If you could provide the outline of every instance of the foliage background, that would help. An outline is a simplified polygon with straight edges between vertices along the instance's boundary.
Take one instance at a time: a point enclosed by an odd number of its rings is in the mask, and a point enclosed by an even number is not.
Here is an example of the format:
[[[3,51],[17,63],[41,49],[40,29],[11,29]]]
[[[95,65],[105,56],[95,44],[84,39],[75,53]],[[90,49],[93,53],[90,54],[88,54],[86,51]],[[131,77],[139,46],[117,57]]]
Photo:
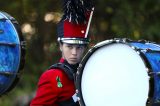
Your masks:
[[[62,1],[60,0],[16,0],[0,0],[0,11],[4,11],[8,13],[14,17],[19,23],[23,31],[23,35],[27,42],[26,51],[26,61],[24,69],[22,71],[21,79],[13,90],[7,94],[0,97],[0,106],[28,106],[27,104],[33,96],[36,89],[38,80],[43,71],[45,71],[49,66],[57,61],[61,55],[59,51],[58,46],[56,39],[56,27],[57,23],[62,15]],[[119,38],[129,38],[134,40],[138,40],[143,39],[159,43],[160,41],[160,31],[159,33],[160,25],[160,0],[95,0],[95,9],[91,25],[90,32],[91,42],[90,47],[98,42],[108,39]],[[45,19],[49,13],[52,16],[50,20]],[[25,30],[26,27],[29,30]]]

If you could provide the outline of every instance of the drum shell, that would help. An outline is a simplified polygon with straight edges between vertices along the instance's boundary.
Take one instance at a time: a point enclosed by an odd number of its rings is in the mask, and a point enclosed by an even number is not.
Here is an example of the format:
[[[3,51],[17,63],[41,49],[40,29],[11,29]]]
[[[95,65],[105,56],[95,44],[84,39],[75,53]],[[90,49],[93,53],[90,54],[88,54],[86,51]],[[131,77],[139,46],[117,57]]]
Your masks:
[[[152,78],[150,74],[148,73],[157,72],[159,71],[159,66],[157,61],[159,60],[159,53],[160,49],[159,45],[156,44],[152,42],[146,41],[145,42],[139,41],[135,41],[123,39],[110,39],[112,40],[107,40],[99,43],[89,50],[87,54],[84,57],[80,65],[79,66],[77,74],[76,83],[77,90],[79,99],[80,99],[80,104],[83,106],[85,106],[86,105],[84,101],[83,95],[81,89],[82,89],[81,87],[82,79],[81,79],[83,75],[84,68],[88,60],[94,53],[96,51],[104,46],[112,45],[113,44],[118,43],[127,45],[138,53],[144,62],[144,64],[146,67],[148,75],[150,78],[149,82],[148,82],[150,87],[149,88],[150,90],[148,92],[148,101],[151,101],[146,103],[147,105],[154,104],[158,102],[159,102],[159,81],[160,81],[158,76],[154,74]],[[150,56],[153,55],[155,56]],[[156,53],[158,54],[155,54]]]
[[[160,45],[157,44],[153,42],[134,42],[130,44],[135,47],[137,48],[135,49],[138,49],[141,53],[141,55],[145,61],[145,63],[148,69],[148,73],[150,77],[150,88],[148,102],[147,104],[151,104],[153,105],[158,103],[159,105],[160,103],[160,73],[159,75],[160,71]]]
[[[2,95],[8,92],[14,88],[17,83],[19,79],[21,74],[20,75],[20,70],[22,70],[24,66],[25,60],[25,41],[22,35],[22,33],[20,29],[20,27],[18,23],[13,17],[8,14],[4,12],[0,12],[0,31],[1,29],[0,38],[0,95]]]

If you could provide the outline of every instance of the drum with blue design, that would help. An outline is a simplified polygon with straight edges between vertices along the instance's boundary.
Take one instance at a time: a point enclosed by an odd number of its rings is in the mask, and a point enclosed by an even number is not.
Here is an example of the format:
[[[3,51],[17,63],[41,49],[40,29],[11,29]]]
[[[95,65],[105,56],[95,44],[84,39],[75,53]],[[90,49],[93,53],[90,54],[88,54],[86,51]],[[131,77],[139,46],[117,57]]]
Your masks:
[[[160,45],[156,43],[144,40],[133,41],[129,39],[123,38],[117,38],[113,39],[107,40],[97,43],[94,47],[89,50],[82,60],[78,68],[76,79],[76,83],[77,93],[81,106],[160,106]]]
[[[19,26],[18,22],[11,16],[5,12],[0,12],[0,95],[2,95],[8,92],[14,88],[18,81],[20,76],[20,70],[22,70],[24,66],[25,48],[25,42],[23,38],[22,33]]]

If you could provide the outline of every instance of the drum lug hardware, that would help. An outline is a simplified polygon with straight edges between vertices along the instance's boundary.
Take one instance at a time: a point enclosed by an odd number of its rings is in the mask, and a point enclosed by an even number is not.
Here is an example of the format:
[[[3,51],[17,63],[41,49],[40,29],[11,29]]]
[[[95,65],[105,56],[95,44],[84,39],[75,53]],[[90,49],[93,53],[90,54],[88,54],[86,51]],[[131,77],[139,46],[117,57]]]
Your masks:
[[[21,41],[21,46],[24,50],[26,47],[26,41]]]
[[[146,53],[147,51],[148,50],[142,49],[141,48],[141,52]]]
[[[148,52],[152,51],[152,50],[148,48],[147,50],[146,48],[146,52]]]
[[[79,67],[76,69],[79,70],[82,66],[82,64],[79,64]],[[78,76],[79,75],[79,71],[77,71]]]
[[[122,39],[118,38],[114,38],[114,39],[115,40],[111,39],[117,43],[121,42],[125,43],[127,38]]]
[[[147,42],[147,40],[141,39],[142,40],[138,40],[138,42],[145,43]]]
[[[131,42],[132,40],[128,38],[123,38],[123,41],[126,42]]]
[[[76,94],[78,94],[78,89],[76,89]]]
[[[150,74],[151,70],[147,68],[146,69],[146,70],[148,74],[148,75],[150,78]]]
[[[80,101],[79,93],[78,89],[76,89],[76,93],[78,101]]]
[[[77,97],[78,101],[80,101],[80,97]]]
[[[137,53],[138,54],[140,55],[140,52],[138,50]]]
[[[146,106],[147,106],[152,103],[152,99],[150,98],[148,98],[146,104]]]
[[[88,52],[92,53],[90,52],[92,52],[91,48]]]
[[[160,103],[160,99],[154,101],[153,99],[149,99],[149,97],[146,103],[146,106],[159,106]]]
[[[78,70],[76,74],[79,75],[79,74]]]
[[[136,48],[137,47],[131,46],[131,48],[135,50]]]
[[[118,39],[117,38],[116,43],[119,43],[121,41]]]

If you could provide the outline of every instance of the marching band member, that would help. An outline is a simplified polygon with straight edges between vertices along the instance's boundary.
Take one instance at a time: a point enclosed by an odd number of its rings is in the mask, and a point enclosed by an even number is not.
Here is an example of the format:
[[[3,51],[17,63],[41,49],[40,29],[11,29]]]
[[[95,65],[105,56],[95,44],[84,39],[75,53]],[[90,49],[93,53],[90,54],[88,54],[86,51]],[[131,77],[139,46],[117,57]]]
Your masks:
[[[30,106],[79,106],[75,92],[74,77],[75,74],[77,70],[77,68],[85,50],[87,45],[89,42],[88,32],[90,24],[93,11],[93,5],[91,5],[91,2],[80,0],[66,0],[64,3],[64,8],[65,8],[63,17],[62,18],[58,25],[57,31],[58,33],[58,37],[59,47],[61,51],[62,56],[58,63],[53,65],[41,75],[40,80],[39,78],[38,86],[35,97],[33,99],[30,104]]]

